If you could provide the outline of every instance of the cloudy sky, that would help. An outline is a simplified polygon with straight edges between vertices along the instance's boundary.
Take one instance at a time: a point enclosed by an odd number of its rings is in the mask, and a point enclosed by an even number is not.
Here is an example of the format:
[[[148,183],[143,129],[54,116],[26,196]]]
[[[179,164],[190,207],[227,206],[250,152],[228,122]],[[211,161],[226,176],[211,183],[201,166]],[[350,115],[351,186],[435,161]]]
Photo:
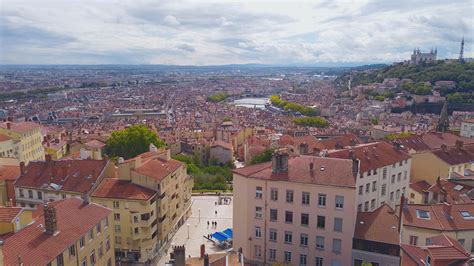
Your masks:
[[[224,0],[215,1],[99,0],[0,0],[0,64],[160,64],[205,65],[251,63],[280,64],[304,64],[354,62],[391,62],[407,59],[415,46],[425,51],[437,46],[439,59],[458,57],[461,36],[466,35],[466,57],[473,57],[474,13],[474,0],[372,0],[281,1],[247,0],[236,1]]]

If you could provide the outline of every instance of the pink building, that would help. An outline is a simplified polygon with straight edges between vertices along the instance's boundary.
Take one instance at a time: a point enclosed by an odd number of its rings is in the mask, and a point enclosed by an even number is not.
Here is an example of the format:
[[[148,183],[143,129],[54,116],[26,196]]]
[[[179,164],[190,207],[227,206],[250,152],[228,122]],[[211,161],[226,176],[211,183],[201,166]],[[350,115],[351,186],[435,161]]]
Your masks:
[[[234,170],[234,205],[233,210],[234,250],[242,249],[245,259],[250,262],[260,264],[269,264],[277,262],[295,265],[351,265],[352,240],[353,236],[356,216],[356,190],[354,177],[358,172],[358,163],[351,160],[308,156],[289,157],[285,150],[280,150],[275,153],[271,162],[255,165]]]

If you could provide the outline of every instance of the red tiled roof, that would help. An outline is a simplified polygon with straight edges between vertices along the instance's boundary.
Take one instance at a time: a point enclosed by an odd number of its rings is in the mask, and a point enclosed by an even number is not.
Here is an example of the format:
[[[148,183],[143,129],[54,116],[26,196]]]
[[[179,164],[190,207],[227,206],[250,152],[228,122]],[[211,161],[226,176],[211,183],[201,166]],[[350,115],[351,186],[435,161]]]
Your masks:
[[[85,205],[81,199],[73,198],[68,198],[63,200],[48,203],[56,209],[58,234],[52,235],[44,233],[44,216],[42,215],[35,218],[34,222],[21,230],[4,238],[3,249],[5,265],[17,265],[18,261],[18,257],[20,257],[24,265],[44,265],[53,260],[66,249],[78,240],[97,224],[108,216],[111,210],[102,206],[92,203]]]
[[[438,133],[432,132],[421,136],[421,137],[426,145],[431,149],[436,149],[440,148],[443,144],[447,145],[448,147],[455,146],[457,140],[460,140],[464,142],[464,144],[470,144],[474,143],[474,139],[471,139],[457,136],[451,133]]]
[[[8,136],[3,134],[0,134],[0,142],[11,140],[12,139]]]
[[[369,170],[380,168],[386,166],[391,165],[400,161],[406,160],[411,158],[408,154],[400,150],[396,150],[395,147],[388,143],[384,142],[378,142],[365,145],[358,146],[352,149],[355,156],[360,162],[360,173],[366,172]],[[350,159],[350,149],[345,149],[328,153],[328,157]]]
[[[233,148],[233,146],[229,143],[223,141],[217,140],[218,141],[214,141],[211,145],[211,147],[220,146],[226,149],[232,150]]]
[[[102,198],[114,198],[136,200],[147,200],[153,197],[157,193],[152,190],[138,185],[126,180],[121,180],[114,178],[105,178],[93,193],[92,196]]]
[[[445,203],[441,204],[428,205],[424,204],[409,204],[403,212],[403,222],[404,226],[411,226],[420,228],[424,228],[441,231],[451,231],[474,230],[474,218],[466,219],[461,215],[460,211],[467,211],[474,217],[474,204],[469,203],[457,204],[450,204]],[[417,218],[417,210],[420,210],[429,212],[430,219]]]
[[[423,247],[419,247],[403,244],[400,245],[406,255],[414,262],[418,263],[420,265],[425,265],[425,261],[428,255],[436,265],[442,265],[437,263],[443,263],[443,265],[447,265],[455,262],[457,263],[452,265],[467,265],[463,263],[466,263],[470,258],[470,253],[465,250],[461,244],[457,241],[444,234],[429,238],[432,244]]]
[[[436,183],[429,187],[428,191],[439,193],[442,189],[446,194],[447,198],[445,199],[450,203],[468,203],[472,202],[470,198],[466,195],[473,187],[463,184],[458,183],[450,180],[444,179],[440,179],[438,184]]]
[[[93,148],[98,148],[100,149],[106,146],[106,144],[98,140],[95,139],[85,143],[85,145]]]
[[[0,180],[15,180],[20,174],[20,167],[18,166],[4,165],[0,165]]]
[[[32,122],[17,122],[19,123],[13,122],[2,122],[4,123],[0,123],[0,127],[7,129],[7,123],[10,123],[11,128],[10,130],[15,132],[22,133],[30,131],[36,128],[39,128],[40,126],[39,124]]]
[[[15,217],[22,211],[22,208],[18,207],[6,207],[0,206],[0,222],[12,222]]]
[[[450,165],[455,165],[459,164],[468,163],[472,161],[474,161],[474,145],[469,145],[473,147],[468,147],[464,146],[464,147],[460,149],[456,147],[449,147],[445,149],[447,150],[439,149],[432,151],[433,154],[446,163]]]
[[[398,217],[393,209],[388,205],[384,204],[372,212],[358,212],[357,217],[354,234],[354,238],[365,240],[373,241],[383,243],[387,243],[397,245],[399,244],[399,240],[398,225],[399,221]]]
[[[392,145],[399,144],[401,145],[401,149],[405,151],[405,152],[409,152],[410,150],[414,150],[415,152],[419,152],[423,151],[430,150],[430,147],[424,142],[422,137],[417,135],[416,135],[405,138],[393,140],[388,142],[392,144]]]
[[[335,149],[339,149],[356,144],[360,144],[361,142],[355,135],[351,134],[345,134],[347,135],[337,136],[333,137],[319,141],[324,147],[326,149],[330,150]]]
[[[355,187],[355,182],[352,170],[352,160],[339,159],[300,155],[301,156],[290,157],[288,160],[288,171],[273,173],[272,168],[272,163],[270,162],[254,165],[233,170],[234,173],[250,178],[279,181],[285,181],[325,185],[347,187]],[[313,170],[310,170],[310,163],[313,163]]]
[[[419,193],[423,193],[423,192],[428,190],[429,189],[431,185],[426,181],[424,180],[422,180],[415,183],[410,183],[409,186],[412,189],[418,192]]]
[[[89,191],[107,164],[107,161],[103,160],[65,160],[61,161],[52,161],[48,162],[44,161],[36,161],[30,162],[26,168],[26,173],[20,176],[15,183],[15,186],[38,188],[42,188],[46,184],[48,186],[53,183],[60,186],[60,191],[66,191],[82,193]]]
[[[138,173],[146,176],[151,177],[159,181],[161,180],[178,169],[183,163],[179,161],[172,159],[168,161],[159,158],[153,159],[147,161],[134,170]]]

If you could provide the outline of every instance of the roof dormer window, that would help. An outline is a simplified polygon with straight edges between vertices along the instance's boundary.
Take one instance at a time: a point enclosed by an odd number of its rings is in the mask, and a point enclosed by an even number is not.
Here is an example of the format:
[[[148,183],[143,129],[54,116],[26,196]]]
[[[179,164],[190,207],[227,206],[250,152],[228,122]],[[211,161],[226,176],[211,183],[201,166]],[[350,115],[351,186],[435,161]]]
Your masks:
[[[430,220],[430,213],[428,211],[422,210],[417,209],[416,211],[417,217],[421,219]]]
[[[461,216],[465,219],[474,219],[474,217],[468,212],[470,211],[460,211]]]

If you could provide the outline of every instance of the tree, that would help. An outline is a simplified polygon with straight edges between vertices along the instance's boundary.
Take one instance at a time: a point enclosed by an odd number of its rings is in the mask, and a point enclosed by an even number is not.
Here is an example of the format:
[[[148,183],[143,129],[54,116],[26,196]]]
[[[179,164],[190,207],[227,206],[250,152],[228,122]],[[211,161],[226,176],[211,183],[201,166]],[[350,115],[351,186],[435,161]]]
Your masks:
[[[267,148],[261,153],[257,155],[252,158],[250,163],[251,165],[266,162],[271,161],[274,150],[274,149],[271,148]]]
[[[156,133],[148,128],[144,125],[138,124],[140,125],[134,125],[123,130],[114,131],[111,136],[107,141],[106,151],[110,156],[115,157],[122,157],[126,159],[134,157],[149,150],[149,145],[154,144],[158,148],[164,146],[164,142],[160,140]]]

